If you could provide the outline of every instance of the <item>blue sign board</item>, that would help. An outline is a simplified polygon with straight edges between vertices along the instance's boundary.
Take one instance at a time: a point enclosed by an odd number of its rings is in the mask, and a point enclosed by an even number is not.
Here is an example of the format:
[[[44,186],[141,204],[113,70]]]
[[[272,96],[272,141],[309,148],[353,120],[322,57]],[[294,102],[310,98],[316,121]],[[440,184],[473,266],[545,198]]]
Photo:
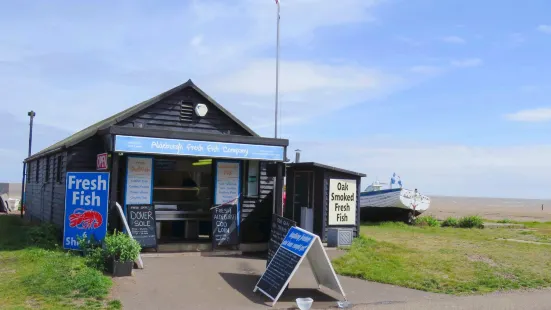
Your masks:
[[[122,152],[173,155],[196,156],[222,158],[249,159],[283,161],[284,157],[284,147],[276,146],[228,143],[201,141],[169,139],[155,138],[117,135],[115,139],[115,152]]]
[[[291,227],[283,241],[282,240],[281,247],[282,247],[299,256],[302,257],[305,253],[314,240],[316,236],[304,230],[299,229],[296,227]]]
[[[93,236],[95,240],[100,241],[104,239],[107,231],[107,222],[109,198],[109,172],[67,172],[66,179],[65,214],[64,225],[63,248],[77,250],[79,249],[77,237],[85,237],[90,238]]]

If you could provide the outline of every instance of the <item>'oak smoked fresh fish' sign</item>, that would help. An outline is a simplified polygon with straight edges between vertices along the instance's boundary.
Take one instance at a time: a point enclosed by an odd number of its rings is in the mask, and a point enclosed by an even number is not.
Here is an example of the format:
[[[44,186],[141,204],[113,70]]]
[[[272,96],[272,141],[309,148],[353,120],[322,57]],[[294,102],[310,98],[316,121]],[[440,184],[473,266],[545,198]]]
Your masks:
[[[64,225],[63,247],[66,249],[79,250],[78,237],[92,238],[97,241],[102,241],[106,235],[107,229],[107,220],[109,196],[109,172],[67,172],[66,177],[65,214]]]

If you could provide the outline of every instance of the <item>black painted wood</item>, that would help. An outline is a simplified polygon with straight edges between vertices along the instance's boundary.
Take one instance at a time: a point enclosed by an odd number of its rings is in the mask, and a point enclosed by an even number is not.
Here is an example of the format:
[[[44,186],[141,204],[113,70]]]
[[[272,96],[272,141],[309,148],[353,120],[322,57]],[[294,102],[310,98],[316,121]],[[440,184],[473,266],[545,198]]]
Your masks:
[[[120,122],[118,126],[152,129],[165,129],[177,132],[187,132],[214,133],[245,136],[250,136],[252,135],[241,126],[212,104],[204,97],[192,88],[186,88],[167,97],[150,107]],[[194,106],[199,103],[203,103],[207,106],[208,112],[205,117],[197,117],[193,111]],[[183,118],[182,114],[189,115]]]
[[[41,158],[29,162],[29,172],[31,176],[25,187],[25,217],[34,222],[51,222],[62,228],[63,224],[65,201],[65,184],[66,162],[66,152],[60,152],[58,153],[53,153]],[[61,179],[57,180],[57,170],[59,166]],[[50,169],[48,180],[46,179],[46,168]],[[38,182],[36,182],[36,173],[38,167]],[[45,164],[48,160],[50,164]]]

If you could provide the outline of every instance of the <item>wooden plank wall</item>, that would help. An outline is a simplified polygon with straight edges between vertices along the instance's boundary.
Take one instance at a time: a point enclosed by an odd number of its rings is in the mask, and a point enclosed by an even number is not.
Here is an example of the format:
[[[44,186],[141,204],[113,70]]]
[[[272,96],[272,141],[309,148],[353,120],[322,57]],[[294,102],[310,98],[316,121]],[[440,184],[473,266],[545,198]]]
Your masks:
[[[247,131],[217,108],[209,103],[204,97],[191,88],[187,88],[173,95],[121,122],[118,126],[130,127],[160,129],[164,129],[174,131],[187,132],[210,133],[226,134],[246,136],[252,136]],[[197,117],[193,111],[195,103],[202,103],[206,104],[208,108],[208,114],[204,117]]]
[[[30,220],[36,222],[49,222],[61,227],[63,227],[65,202],[65,179],[67,156],[67,152],[61,152],[49,155],[30,162],[28,172],[30,175],[29,182],[26,182],[26,193],[25,199],[26,211],[25,216]],[[60,171],[60,179],[57,178],[58,164]],[[36,176],[38,168],[38,182]],[[49,173],[46,172],[49,167]]]

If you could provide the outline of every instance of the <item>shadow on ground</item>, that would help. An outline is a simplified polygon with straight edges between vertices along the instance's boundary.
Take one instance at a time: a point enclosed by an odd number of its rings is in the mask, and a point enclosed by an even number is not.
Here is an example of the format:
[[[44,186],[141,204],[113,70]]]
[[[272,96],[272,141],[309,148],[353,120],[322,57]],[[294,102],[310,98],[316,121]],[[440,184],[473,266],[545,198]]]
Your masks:
[[[219,273],[222,278],[234,289],[254,303],[264,305],[271,304],[271,300],[260,292],[253,292],[253,288],[254,288],[259,279],[258,275],[251,275],[235,273]],[[295,302],[296,299],[302,297],[311,297],[317,302],[335,302],[339,299],[330,296],[315,288],[294,288],[290,287],[284,291],[284,292],[277,302]]]

